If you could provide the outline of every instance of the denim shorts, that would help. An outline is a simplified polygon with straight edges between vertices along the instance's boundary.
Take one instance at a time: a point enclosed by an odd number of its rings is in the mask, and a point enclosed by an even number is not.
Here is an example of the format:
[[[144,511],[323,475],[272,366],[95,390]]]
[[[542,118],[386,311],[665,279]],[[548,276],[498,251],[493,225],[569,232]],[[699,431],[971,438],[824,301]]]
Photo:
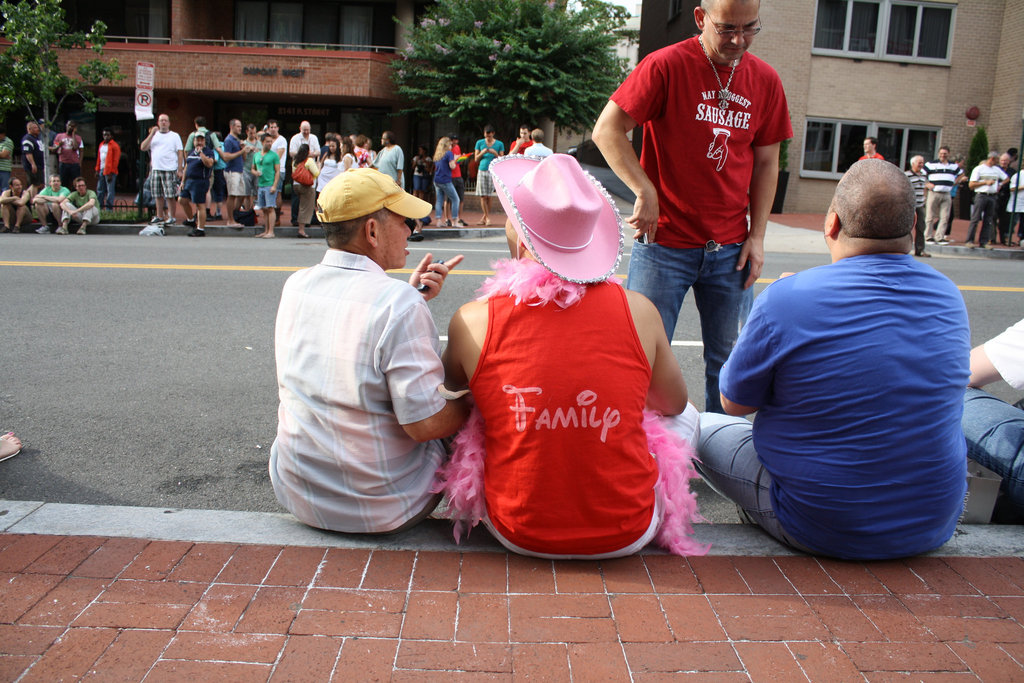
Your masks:
[[[200,179],[186,179],[183,187],[178,197],[189,199],[193,204],[206,204],[206,196],[209,189],[209,181]]]
[[[272,193],[273,187],[259,187],[258,192],[256,206],[262,209],[276,208],[277,193]]]

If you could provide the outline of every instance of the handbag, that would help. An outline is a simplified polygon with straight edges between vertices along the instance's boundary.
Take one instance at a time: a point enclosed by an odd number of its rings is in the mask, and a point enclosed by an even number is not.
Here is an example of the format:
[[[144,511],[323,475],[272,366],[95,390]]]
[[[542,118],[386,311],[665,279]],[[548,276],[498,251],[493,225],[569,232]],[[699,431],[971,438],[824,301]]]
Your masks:
[[[304,163],[300,165],[293,167],[292,176],[293,181],[306,186],[313,186],[315,182],[315,178]]]

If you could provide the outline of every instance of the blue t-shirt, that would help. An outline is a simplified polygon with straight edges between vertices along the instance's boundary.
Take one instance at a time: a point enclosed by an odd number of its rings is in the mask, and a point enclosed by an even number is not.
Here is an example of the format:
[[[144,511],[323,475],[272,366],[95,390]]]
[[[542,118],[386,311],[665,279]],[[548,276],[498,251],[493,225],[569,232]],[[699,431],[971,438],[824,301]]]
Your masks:
[[[962,510],[966,486],[966,444],[961,428],[963,397],[969,374],[970,335],[965,304],[952,281],[907,255],[883,254],[847,258],[774,282],[759,296],[720,377],[721,394],[736,404],[759,407],[752,430],[758,457],[772,476],[771,500],[781,526],[798,542],[820,553],[852,559],[888,558],[930,551],[950,539]]]
[[[490,152],[486,152],[480,159],[479,166],[479,170],[484,171],[488,170],[491,162],[498,157],[494,154]],[[475,150],[485,150],[488,146],[486,138],[478,140],[475,146]],[[499,152],[504,153],[504,145],[501,141],[495,140],[491,147]]]
[[[208,179],[212,173],[212,167],[205,166],[199,156],[199,149],[194,147],[192,151],[186,156],[185,162],[186,166],[185,173],[185,178],[203,180]],[[204,147],[202,149],[202,155],[211,158],[216,158],[214,150]]]
[[[435,166],[434,178],[434,182],[438,184],[452,183],[452,170],[449,166],[449,162],[455,159],[452,152],[448,151],[441,159],[434,162]]]
[[[223,151],[229,153],[239,152],[241,149],[240,141],[232,134],[226,136],[223,145]],[[243,162],[243,156],[239,155],[229,161],[225,162],[225,172],[242,172],[244,167]]]

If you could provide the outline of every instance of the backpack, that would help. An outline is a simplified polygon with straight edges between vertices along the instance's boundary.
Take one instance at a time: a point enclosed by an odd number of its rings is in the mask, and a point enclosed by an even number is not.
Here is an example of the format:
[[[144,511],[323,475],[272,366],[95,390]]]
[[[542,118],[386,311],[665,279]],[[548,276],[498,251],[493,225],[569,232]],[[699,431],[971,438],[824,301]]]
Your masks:
[[[234,212],[234,220],[239,224],[245,226],[254,226],[256,223],[256,215],[255,211],[251,209],[249,210],[236,209]]]

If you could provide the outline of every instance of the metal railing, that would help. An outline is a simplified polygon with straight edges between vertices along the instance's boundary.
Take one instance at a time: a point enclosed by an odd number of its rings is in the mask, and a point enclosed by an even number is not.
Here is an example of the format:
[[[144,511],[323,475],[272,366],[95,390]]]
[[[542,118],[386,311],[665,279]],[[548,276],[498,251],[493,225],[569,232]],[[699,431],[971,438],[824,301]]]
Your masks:
[[[130,36],[106,35],[105,37],[108,43],[138,43],[161,44],[170,44],[172,40],[168,37],[142,36]]]
[[[393,46],[327,43],[315,43],[284,41],[257,41],[245,39],[223,39],[186,38],[181,40],[182,45],[204,45],[220,47],[249,47],[279,49],[297,49],[335,51],[355,51],[392,54],[397,52],[398,48]],[[173,44],[170,37],[106,35],[107,43],[122,43],[159,44],[168,45]]]
[[[337,51],[353,51],[383,53],[395,53],[399,49],[393,46],[323,43],[313,43],[282,41],[261,41],[230,39],[197,39],[187,38],[182,40],[182,44],[209,45],[223,47],[250,47],[280,49],[299,49]]]

